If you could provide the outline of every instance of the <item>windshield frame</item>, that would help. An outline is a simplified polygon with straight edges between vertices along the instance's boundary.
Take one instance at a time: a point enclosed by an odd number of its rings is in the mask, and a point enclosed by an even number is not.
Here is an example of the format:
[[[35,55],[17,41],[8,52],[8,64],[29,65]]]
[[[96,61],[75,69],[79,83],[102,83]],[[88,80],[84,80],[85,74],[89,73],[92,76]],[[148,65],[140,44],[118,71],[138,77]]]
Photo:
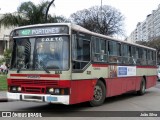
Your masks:
[[[36,53],[36,46],[37,42],[36,40],[40,38],[51,37],[61,37],[59,36],[63,37],[67,37],[68,38],[67,42],[68,40],[68,65],[66,69],[48,69],[47,67],[47,70],[52,71],[68,71],[70,68],[70,63],[71,65],[70,60],[70,53],[71,55],[70,50],[70,35],[68,34],[59,34],[55,35],[49,35],[37,36],[21,37],[17,37],[13,38],[13,49],[11,59],[11,63],[10,61],[11,65],[10,70],[11,70],[15,71],[19,69],[18,67],[14,67],[13,64],[13,62],[14,64],[13,59],[16,59],[17,62],[17,58],[16,58],[13,57],[15,57],[14,55],[16,55],[16,57],[17,57],[17,56],[15,52],[14,54],[14,50],[18,49],[17,48],[16,44],[16,40],[21,39],[30,39],[28,40],[32,39],[36,39],[35,40],[33,51],[33,55],[32,64],[33,62],[32,66],[27,69],[21,68],[20,67],[20,71],[46,71],[43,69],[43,65],[42,67],[41,65],[42,69],[36,69],[35,66],[36,62],[35,64],[36,55],[35,57]]]

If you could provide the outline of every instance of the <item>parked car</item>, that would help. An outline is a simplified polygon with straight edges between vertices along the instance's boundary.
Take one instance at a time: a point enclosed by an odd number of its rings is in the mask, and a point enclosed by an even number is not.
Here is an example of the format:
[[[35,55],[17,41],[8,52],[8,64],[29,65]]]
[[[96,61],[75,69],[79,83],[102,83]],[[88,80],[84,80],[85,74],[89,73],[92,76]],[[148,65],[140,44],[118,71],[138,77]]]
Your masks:
[[[160,81],[160,65],[157,70],[158,81]]]

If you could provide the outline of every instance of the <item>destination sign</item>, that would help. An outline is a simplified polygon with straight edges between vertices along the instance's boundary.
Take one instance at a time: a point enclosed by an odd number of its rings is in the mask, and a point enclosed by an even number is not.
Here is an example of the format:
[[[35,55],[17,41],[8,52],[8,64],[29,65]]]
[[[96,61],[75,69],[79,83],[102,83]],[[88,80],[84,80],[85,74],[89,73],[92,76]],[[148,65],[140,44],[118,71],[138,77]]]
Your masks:
[[[40,35],[55,34],[64,34],[64,33],[68,34],[69,32],[68,27],[66,26],[53,26],[49,27],[44,27],[30,28],[26,28],[17,30],[14,32],[14,36],[31,36]]]

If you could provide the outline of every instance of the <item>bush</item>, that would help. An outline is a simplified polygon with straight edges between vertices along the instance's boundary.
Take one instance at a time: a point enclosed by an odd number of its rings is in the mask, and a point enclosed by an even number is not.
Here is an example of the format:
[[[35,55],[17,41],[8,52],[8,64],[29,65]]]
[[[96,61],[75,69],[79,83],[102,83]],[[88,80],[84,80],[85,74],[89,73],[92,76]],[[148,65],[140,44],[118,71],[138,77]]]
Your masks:
[[[0,65],[2,65],[5,61],[4,57],[3,59],[2,57],[0,60]]]
[[[1,75],[0,78],[0,91],[3,90],[7,90],[7,76],[5,75]]]

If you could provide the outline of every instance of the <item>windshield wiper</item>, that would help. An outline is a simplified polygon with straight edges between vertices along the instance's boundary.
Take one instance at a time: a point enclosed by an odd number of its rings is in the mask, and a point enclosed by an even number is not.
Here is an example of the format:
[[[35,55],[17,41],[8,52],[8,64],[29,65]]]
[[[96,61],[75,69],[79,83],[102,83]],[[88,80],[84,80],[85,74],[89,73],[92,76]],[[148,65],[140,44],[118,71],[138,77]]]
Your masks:
[[[21,70],[23,66],[23,64],[22,64],[18,67],[17,72],[18,74]],[[30,63],[28,61],[28,64],[27,62],[25,66],[26,66]]]
[[[39,62],[35,62],[43,68],[44,71],[45,69],[46,73],[50,73],[50,72],[41,60]]]

